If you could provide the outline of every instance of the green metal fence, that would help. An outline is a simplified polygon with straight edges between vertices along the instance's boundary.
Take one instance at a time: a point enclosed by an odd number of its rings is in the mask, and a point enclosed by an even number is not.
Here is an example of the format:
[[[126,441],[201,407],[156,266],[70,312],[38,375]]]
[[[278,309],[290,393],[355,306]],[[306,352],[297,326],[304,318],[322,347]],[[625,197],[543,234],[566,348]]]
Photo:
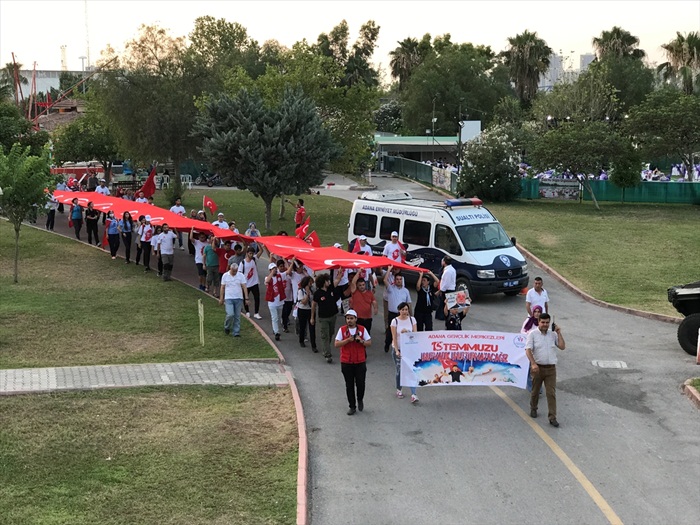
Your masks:
[[[633,188],[624,189],[624,202],[657,203],[690,204],[700,204],[700,183],[654,182],[644,182]],[[591,187],[598,201],[613,201],[622,202],[623,190],[608,181],[590,181]],[[584,200],[592,200],[590,193],[584,189]]]
[[[384,170],[389,172],[396,173],[411,179],[416,180],[429,185],[433,185],[432,174],[432,167],[422,163],[400,157],[384,156]]]

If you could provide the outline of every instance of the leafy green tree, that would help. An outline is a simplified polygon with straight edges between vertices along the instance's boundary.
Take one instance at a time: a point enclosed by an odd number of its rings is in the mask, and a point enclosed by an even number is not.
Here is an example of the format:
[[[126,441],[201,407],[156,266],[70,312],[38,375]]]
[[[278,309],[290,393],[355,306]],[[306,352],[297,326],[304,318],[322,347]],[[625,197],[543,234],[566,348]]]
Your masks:
[[[552,50],[543,39],[539,38],[537,33],[526,31],[508,39],[509,48],[501,54],[504,58],[505,64],[509,69],[510,79],[515,85],[517,96],[523,107],[528,108],[538,92],[538,85],[541,77],[546,73],[549,68]]]
[[[641,179],[642,161],[639,150],[629,140],[619,136],[618,143],[620,147],[617,152],[609,170],[609,180],[616,186],[622,189],[621,202],[624,202],[626,189],[635,187],[641,184]]]
[[[25,76],[19,73],[23,66],[21,63],[14,63],[10,62],[5,64],[5,67],[0,70],[0,90],[2,91],[3,99],[15,96],[15,90],[16,86],[15,81],[15,73],[21,85],[28,85],[29,81]]]
[[[98,113],[89,110],[84,116],[68,124],[57,131],[55,136],[53,153],[56,161],[60,163],[68,161],[78,162],[96,159],[101,163],[104,169],[104,176],[108,182],[111,178],[111,172],[113,161],[120,155],[116,140],[111,131],[111,127],[105,123]]]
[[[631,144],[630,139],[616,131],[609,123],[598,121],[575,121],[562,124],[537,137],[531,147],[529,154],[529,160],[535,169],[542,171],[553,168],[560,172],[569,171],[575,175],[583,175],[582,182],[591,194],[597,209],[599,209],[597,201],[588,180],[588,174],[597,175],[602,170],[611,169],[619,159],[619,171],[632,169],[631,164],[635,158],[630,154]],[[618,181],[622,181],[622,175],[618,177]]]
[[[30,155],[30,148],[15,143],[6,156],[2,147],[0,147],[0,200],[0,208],[14,226],[15,234],[15,249],[13,281],[18,284],[19,268],[19,249],[20,233],[22,222],[29,217],[34,207],[42,207],[46,201],[46,194],[44,190],[49,184],[49,168],[48,153],[45,149],[41,156]]]
[[[475,47],[470,44],[452,44],[447,36],[435,38],[434,46],[436,52],[428,56],[421,65],[415,69],[402,96],[404,126],[410,133],[424,135],[426,129],[432,129],[432,119],[434,114],[436,135],[457,135],[459,118],[465,116],[475,120],[481,120],[486,126],[492,120],[494,108],[500,99],[512,93],[505,70],[497,67],[496,57],[488,47]]]
[[[323,181],[322,169],[328,162],[333,149],[330,135],[324,127],[312,101],[299,90],[288,89],[278,104],[266,105],[259,93],[241,90],[234,99],[225,94],[213,97],[204,102],[202,113],[197,120],[194,133],[202,139],[201,152],[211,161],[214,168],[228,180],[241,189],[247,189],[264,201],[265,209],[266,229],[271,230],[271,210],[273,199],[281,194],[300,194]]]
[[[202,94],[201,70],[188,58],[184,37],[174,38],[160,27],[143,25],[140,30],[138,37],[126,44],[125,54],[101,73],[94,87],[96,108],[110,123],[121,152],[133,158],[172,160],[175,167],[175,173],[171,180],[174,187],[180,184],[179,169],[180,163],[196,152],[197,142],[189,135],[197,115],[195,99]]]
[[[662,73],[664,80],[673,80],[681,87],[684,93],[688,95],[693,94],[700,80],[700,32],[689,32],[686,36],[678,32],[676,38],[670,42],[661,46],[665,51],[668,61],[659,65],[657,70]]]
[[[7,102],[0,102],[0,146],[9,151],[14,144],[18,143],[24,147],[30,147],[30,155],[37,156],[41,155],[44,145],[49,141],[49,134],[45,131],[33,131],[31,128],[31,123],[22,115],[17,107],[13,103]]]
[[[616,100],[617,112],[622,115],[632,107],[642,102],[645,98],[654,89],[655,77],[654,70],[646,66],[641,59],[622,58],[610,55],[592,63],[584,74],[583,83],[588,80],[590,84],[597,82],[601,85],[606,84],[613,88]]]
[[[625,122],[625,129],[639,145],[644,154],[651,158],[656,158],[666,156],[678,157],[682,159],[688,173],[692,173],[695,157],[700,148],[700,96],[686,94],[674,88],[667,88],[650,94],[643,103],[631,109],[629,116]]]
[[[374,88],[379,84],[379,76],[377,70],[371,65],[370,61],[375,48],[380,29],[372,19],[361,26],[358,38],[349,49],[349,30],[347,21],[343,20],[328,33],[321,33],[317,39],[317,43],[313,48],[318,54],[331,58],[343,72],[340,83],[344,87],[352,87],[359,84]]]
[[[402,113],[400,101],[394,99],[382,104],[374,113],[374,120],[377,131],[393,133],[399,133],[402,126]]]
[[[409,79],[414,69],[421,64],[428,54],[432,52],[431,38],[430,34],[426,34],[421,41],[410,37],[398,42],[398,47],[389,53],[390,57],[390,62],[391,74],[394,79],[398,80],[399,84],[398,89],[402,92],[406,87]]]
[[[521,190],[518,163],[520,159],[519,149],[514,139],[512,131],[509,127],[495,125],[481,133],[480,137],[474,139],[466,143],[463,150],[462,162],[463,166],[459,177],[458,190],[465,195],[475,195],[484,199],[494,201],[509,201],[515,199]]]
[[[600,36],[593,38],[592,43],[598,59],[601,59],[612,56],[620,58],[628,58],[641,59],[645,57],[646,53],[642,50],[638,48],[639,44],[639,38],[618,26],[615,26],[609,30],[602,31]]]

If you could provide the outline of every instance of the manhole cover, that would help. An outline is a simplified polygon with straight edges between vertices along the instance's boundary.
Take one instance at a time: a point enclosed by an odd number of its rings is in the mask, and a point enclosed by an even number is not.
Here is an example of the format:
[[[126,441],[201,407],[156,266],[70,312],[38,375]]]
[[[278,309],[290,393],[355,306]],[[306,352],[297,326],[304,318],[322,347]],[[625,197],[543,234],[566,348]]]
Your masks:
[[[627,369],[627,364],[623,361],[612,361],[596,360],[591,361],[593,365],[601,368],[614,369]]]

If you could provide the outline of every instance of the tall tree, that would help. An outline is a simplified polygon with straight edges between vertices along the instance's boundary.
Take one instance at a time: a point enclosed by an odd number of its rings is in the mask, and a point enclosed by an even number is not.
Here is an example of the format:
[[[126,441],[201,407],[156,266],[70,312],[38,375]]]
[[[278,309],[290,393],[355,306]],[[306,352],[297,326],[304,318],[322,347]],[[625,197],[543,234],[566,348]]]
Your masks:
[[[629,116],[625,123],[627,131],[639,145],[643,152],[651,158],[669,156],[681,158],[687,173],[692,174],[695,161],[695,156],[700,149],[700,97],[696,95],[689,95],[673,88],[667,88],[653,92],[642,104],[631,109]]]
[[[30,148],[15,144],[6,156],[2,147],[0,146],[0,198],[0,207],[14,227],[15,232],[14,283],[18,283],[19,267],[19,249],[21,225],[35,207],[42,207],[46,201],[46,194],[44,190],[49,186],[49,169],[48,152],[45,148],[41,156],[30,155]]]
[[[53,152],[55,160],[59,162],[71,161],[76,162],[97,159],[103,165],[105,177],[108,182],[111,178],[111,170],[113,162],[118,156],[119,152],[116,140],[111,131],[111,127],[105,123],[99,114],[94,111],[88,111],[85,115],[61,128],[56,133],[54,137],[54,147]]]
[[[501,54],[505,60],[505,65],[509,68],[510,78],[515,85],[517,95],[523,107],[530,107],[532,101],[537,93],[539,81],[549,68],[552,50],[543,39],[539,38],[537,33],[526,31],[508,39],[509,48]]]
[[[432,130],[432,119],[435,118],[435,135],[457,135],[459,120],[465,116],[473,120],[481,120],[486,126],[493,117],[493,110],[500,99],[513,93],[507,78],[497,66],[496,58],[489,48],[477,47],[470,44],[448,44],[444,42],[440,46],[441,51],[429,55],[422,64],[415,69],[409,81],[408,87],[402,94],[404,125],[408,132],[423,135],[426,129]]]
[[[271,230],[272,201],[281,194],[301,194],[314,185],[323,181],[322,169],[328,162],[333,149],[329,133],[324,128],[313,102],[299,90],[288,89],[278,105],[266,105],[258,93],[241,90],[235,98],[224,95],[216,96],[204,102],[202,113],[197,120],[195,132],[202,140],[202,152],[212,163],[215,169],[239,188],[248,190],[263,200],[265,207],[266,229]]]
[[[4,95],[15,96],[16,85],[15,76],[16,74],[17,79],[21,85],[27,85],[30,81],[24,76],[20,72],[23,66],[21,63],[16,63],[10,62],[5,64],[5,67],[0,70],[0,87]]]
[[[674,80],[682,89],[685,94],[692,94],[700,83],[700,32],[689,32],[686,36],[678,32],[676,38],[670,42],[661,46],[665,51],[668,60],[658,66],[658,70],[662,73],[664,80]]]
[[[184,37],[173,37],[165,30],[156,26],[142,25],[137,38],[127,43],[125,52],[114,65],[102,72],[94,87],[96,108],[111,124],[121,152],[136,158],[143,159],[173,160],[176,175],[171,180],[176,186],[180,181],[179,164],[196,152],[197,142],[189,135],[198,114],[194,102],[201,93],[205,78],[202,70],[187,59],[187,51]]]
[[[611,30],[602,31],[600,36],[592,38],[592,43],[598,59],[602,59],[609,56],[614,56],[620,58],[632,58],[641,59],[645,57],[646,53],[642,50],[638,48],[639,44],[639,38],[618,26],[614,26]]]
[[[316,45],[312,48],[319,54],[331,58],[343,72],[340,82],[342,86],[351,87],[358,84],[370,87],[377,87],[379,75],[377,71],[372,65],[370,61],[375,48],[380,29],[372,19],[361,26],[358,38],[350,49],[349,45],[349,29],[347,21],[343,20],[327,34],[322,32],[318,37]]]
[[[422,62],[423,58],[420,52],[420,44],[418,40],[410,37],[398,42],[398,47],[389,53],[390,57],[391,76],[399,82],[399,91],[403,91],[414,69]]]

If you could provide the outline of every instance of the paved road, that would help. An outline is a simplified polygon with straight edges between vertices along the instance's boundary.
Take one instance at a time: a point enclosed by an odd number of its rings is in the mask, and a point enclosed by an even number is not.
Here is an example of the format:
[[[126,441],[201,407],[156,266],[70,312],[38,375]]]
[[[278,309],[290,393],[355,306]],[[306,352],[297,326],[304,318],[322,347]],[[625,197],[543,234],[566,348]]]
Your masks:
[[[342,376],[337,362],[329,365],[319,355],[298,347],[292,334],[284,334],[279,345],[296,378],[306,415],[310,445],[312,523],[317,524],[392,524],[425,522],[499,524],[507,522],[581,524],[627,523],[692,524],[700,522],[700,418],[695,408],[679,392],[680,383],[699,372],[692,359],[676,345],[675,326],[606,310],[583,301],[531,264],[533,274],[542,274],[551,298],[551,308],[568,341],[558,367],[558,406],[560,429],[551,428],[543,416],[533,421],[522,411],[528,408],[528,392],[513,388],[419,389],[421,402],[415,406],[394,396],[393,362],[377,343],[369,351],[365,412],[348,417]],[[524,299],[501,296],[480,297],[470,311],[464,328],[518,331],[524,317]],[[194,266],[185,253],[178,252],[174,276],[194,283]],[[321,193],[351,200],[360,193],[347,189],[350,182],[333,176],[336,186]],[[387,177],[372,177],[380,189],[408,185]],[[626,368],[600,368],[592,363],[597,360],[625,362]],[[435,194],[410,184],[414,196],[435,198]],[[269,331],[269,316],[264,306],[262,326]],[[377,329],[374,336],[381,341],[383,333]]]

